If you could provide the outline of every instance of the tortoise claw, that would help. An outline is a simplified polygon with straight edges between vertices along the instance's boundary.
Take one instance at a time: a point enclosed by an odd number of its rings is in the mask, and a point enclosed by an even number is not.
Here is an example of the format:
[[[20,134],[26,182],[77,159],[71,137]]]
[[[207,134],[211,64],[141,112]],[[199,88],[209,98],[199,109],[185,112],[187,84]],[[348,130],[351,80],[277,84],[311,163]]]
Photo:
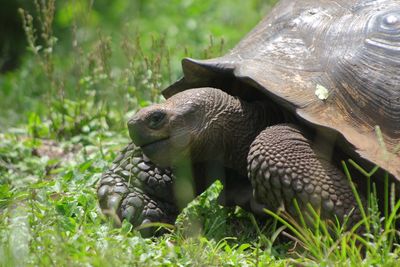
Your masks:
[[[140,190],[141,189],[134,188],[134,190],[127,195],[123,200],[121,204],[121,217],[128,220],[135,226],[150,222],[173,223],[175,218],[177,214],[177,208],[173,204],[163,201],[152,198]]]
[[[116,212],[117,214],[118,209],[119,209],[122,198],[122,196],[120,195],[115,194],[109,197],[108,196],[108,200],[107,204],[108,208]]]

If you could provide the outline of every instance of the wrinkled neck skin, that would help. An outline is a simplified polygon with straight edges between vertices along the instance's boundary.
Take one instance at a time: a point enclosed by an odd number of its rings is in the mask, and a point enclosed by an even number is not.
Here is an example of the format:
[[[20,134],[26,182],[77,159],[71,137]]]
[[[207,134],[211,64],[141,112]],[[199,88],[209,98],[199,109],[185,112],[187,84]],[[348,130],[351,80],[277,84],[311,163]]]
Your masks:
[[[205,102],[208,104],[203,108],[206,115],[200,123],[203,130],[199,131],[198,141],[192,147],[192,161],[211,160],[216,160],[221,162],[224,166],[235,170],[242,175],[247,175],[247,157],[251,143],[260,132],[268,126],[275,124],[284,120],[284,116],[281,111],[272,102],[247,102],[235,97],[229,95],[221,91],[220,93],[208,95],[211,99]]]

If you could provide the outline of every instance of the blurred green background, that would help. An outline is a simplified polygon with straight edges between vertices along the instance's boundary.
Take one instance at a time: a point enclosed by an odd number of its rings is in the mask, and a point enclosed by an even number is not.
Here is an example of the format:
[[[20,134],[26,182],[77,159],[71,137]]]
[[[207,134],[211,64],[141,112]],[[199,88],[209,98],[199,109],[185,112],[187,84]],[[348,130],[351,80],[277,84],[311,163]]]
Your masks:
[[[235,45],[268,11],[275,0],[250,0],[246,1],[234,0],[170,0],[166,1],[146,0],[61,0],[57,1],[29,0],[0,0],[0,127],[4,128],[27,122],[32,115],[47,119],[57,113],[72,117],[87,116],[83,106],[92,101],[93,106],[101,107],[102,112],[107,111],[111,127],[123,127],[124,123],[111,123],[117,121],[123,121],[124,114],[152,101],[159,101],[159,91],[181,75],[180,60],[185,56],[204,58],[220,55]],[[90,110],[93,117],[98,111]],[[56,128],[69,126],[52,125]],[[75,110],[68,110],[72,104]],[[76,102],[87,100],[85,104]],[[24,30],[28,33],[28,42]]]

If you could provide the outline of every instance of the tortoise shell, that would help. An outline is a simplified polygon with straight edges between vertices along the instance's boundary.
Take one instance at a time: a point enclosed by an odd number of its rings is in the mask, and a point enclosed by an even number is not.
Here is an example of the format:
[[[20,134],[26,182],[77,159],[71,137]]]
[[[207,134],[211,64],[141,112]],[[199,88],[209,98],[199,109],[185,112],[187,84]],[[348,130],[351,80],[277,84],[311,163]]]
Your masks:
[[[339,135],[357,157],[378,165],[400,180],[400,13],[400,0],[281,0],[268,16],[264,19],[226,55],[215,59],[203,60],[184,59],[182,62],[184,77],[163,91],[164,96],[168,97],[188,88],[207,86],[217,87],[239,96],[248,97],[262,94],[279,104],[313,127],[333,130]],[[239,91],[233,93],[233,87]]]

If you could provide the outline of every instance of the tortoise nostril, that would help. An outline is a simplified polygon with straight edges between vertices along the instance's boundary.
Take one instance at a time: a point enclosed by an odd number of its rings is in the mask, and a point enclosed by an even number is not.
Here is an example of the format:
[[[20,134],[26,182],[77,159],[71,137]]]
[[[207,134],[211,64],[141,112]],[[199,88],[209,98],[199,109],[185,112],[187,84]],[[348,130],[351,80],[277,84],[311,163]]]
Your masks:
[[[127,123],[129,134],[129,135],[134,142],[135,138],[137,131],[137,120],[135,119],[130,119]]]
[[[168,116],[167,112],[161,109],[152,107],[138,111],[133,117],[128,120],[127,124],[130,137],[135,144],[139,146],[156,141],[161,138],[164,138],[166,133],[162,128],[167,124],[168,120]]]
[[[157,110],[153,112],[146,118],[146,123],[148,127],[155,130],[160,128],[164,125],[166,116],[166,114],[165,112],[160,110]]]

